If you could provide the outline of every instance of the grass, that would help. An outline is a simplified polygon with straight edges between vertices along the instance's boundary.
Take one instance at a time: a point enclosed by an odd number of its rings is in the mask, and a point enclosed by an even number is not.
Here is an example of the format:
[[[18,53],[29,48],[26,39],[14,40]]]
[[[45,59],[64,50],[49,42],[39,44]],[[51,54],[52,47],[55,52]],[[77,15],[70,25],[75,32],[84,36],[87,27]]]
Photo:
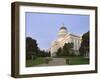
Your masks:
[[[78,56],[74,56],[76,57],[62,57],[65,58],[67,66],[68,65],[78,65],[85,64],[89,64],[89,59],[87,58],[82,57]],[[26,60],[26,67],[31,67],[36,66],[40,64],[45,64],[43,63],[47,64],[50,63],[48,62],[52,60],[52,58],[48,57],[39,57],[33,60]]]
[[[30,67],[34,66],[45,63],[45,58],[43,57],[39,57],[33,60],[26,60],[26,67]]]
[[[45,63],[46,64],[50,63],[48,62],[52,60],[52,58],[48,57],[39,57],[33,60],[26,60],[26,67],[31,67],[41,64]]]
[[[74,65],[87,64],[89,64],[89,59],[88,58],[78,57],[72,57],[70,58],[66,58],[66,64],[73,65]]]

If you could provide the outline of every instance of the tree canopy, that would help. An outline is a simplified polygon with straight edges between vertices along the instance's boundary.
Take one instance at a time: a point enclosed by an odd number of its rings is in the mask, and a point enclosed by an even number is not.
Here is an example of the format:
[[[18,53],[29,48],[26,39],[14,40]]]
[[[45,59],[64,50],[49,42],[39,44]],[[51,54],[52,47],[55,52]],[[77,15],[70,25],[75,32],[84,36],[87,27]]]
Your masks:
[[[56,54],[56,56],[60,56],[59,57],[63,56],[63,57],[67,56],[71,56],[73,53],[73,43],[65,43],[63,47],[58,49],[58,50]]]
[[[27,37],[26,40],[26,52],[32,51],[33,52],[37,52],[38,49],[37,42],[36,40],[31,38],[32,37]]]
[[[26,40],[26,59],[30,59],[35,58],[38,51],[37,41],[36,40],[31,38],[32,37],[27,37]]]
[[[33,59],[34,58],[35,59],[37,57],[45,57],[50,56],[50,52],[44,51],[45,50],[40,50],[40,48],[39,48],[36,40],[31,38],[32,37],[26,37],[26,59]]]
[[[81,45],[79,50],[80,52],[81,57],[82,56],[86,55],[87,51],[89,54],[89,43],[90,45],[89,40],[89,31],[85,33],[84,33],[82,37],[82,40]]]

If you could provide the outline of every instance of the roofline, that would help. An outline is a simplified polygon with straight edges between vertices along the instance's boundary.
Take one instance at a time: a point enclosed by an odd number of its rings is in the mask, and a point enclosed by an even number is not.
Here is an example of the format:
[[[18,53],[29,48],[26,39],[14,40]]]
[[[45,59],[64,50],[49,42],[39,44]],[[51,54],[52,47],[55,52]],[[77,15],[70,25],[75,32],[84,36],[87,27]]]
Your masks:
[[[68,34],[70,35],[81,38],[80,36],[72,34]]]

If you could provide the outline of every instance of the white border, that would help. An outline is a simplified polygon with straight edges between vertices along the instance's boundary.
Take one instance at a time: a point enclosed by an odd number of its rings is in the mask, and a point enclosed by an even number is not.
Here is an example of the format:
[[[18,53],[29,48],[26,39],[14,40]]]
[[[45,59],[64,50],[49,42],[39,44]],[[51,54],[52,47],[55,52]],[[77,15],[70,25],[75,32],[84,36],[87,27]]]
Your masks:
[[[33,74],[48,73],[63,72],[67,72],[80,71],[84,71],[95,70],[95,12],[94,10],[78,9],[58,8],[43,7],[29,6],[20,6],[20,19],[19,17],[20,24],[19,29],[20,27],[20,39],[19,37],[20,41],[20,47],[19,45],[20,49],[19,47],[20,51],[19,56],[20,61],[19,59],[20,63],[19,61],[20,66],[19,70],[20,72],[18,73],[23,74]],[[58,66],[60,67],[56,66],[40,67],[34,67],[26,68],[25,65],[25,55],[26,57],[25,52],[25,12],[38,12],[45,13],[43,12],[48,13],[55,13],[70,14],[77,14],[90,15],[90,64],[88,65],[79,65],[69,66],[71,65],[63,66]]]

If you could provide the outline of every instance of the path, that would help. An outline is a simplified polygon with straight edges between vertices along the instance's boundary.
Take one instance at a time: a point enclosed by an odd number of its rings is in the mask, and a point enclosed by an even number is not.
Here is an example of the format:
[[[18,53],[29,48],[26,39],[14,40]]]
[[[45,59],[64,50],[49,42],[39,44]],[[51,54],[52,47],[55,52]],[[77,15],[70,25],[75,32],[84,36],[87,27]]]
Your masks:
[[[55,66],[62,65],[66,65],[66,61],[65,58],[54,58],[50,61],[49,62],[47,65],[46,63],[38,65],[39,66]]]

